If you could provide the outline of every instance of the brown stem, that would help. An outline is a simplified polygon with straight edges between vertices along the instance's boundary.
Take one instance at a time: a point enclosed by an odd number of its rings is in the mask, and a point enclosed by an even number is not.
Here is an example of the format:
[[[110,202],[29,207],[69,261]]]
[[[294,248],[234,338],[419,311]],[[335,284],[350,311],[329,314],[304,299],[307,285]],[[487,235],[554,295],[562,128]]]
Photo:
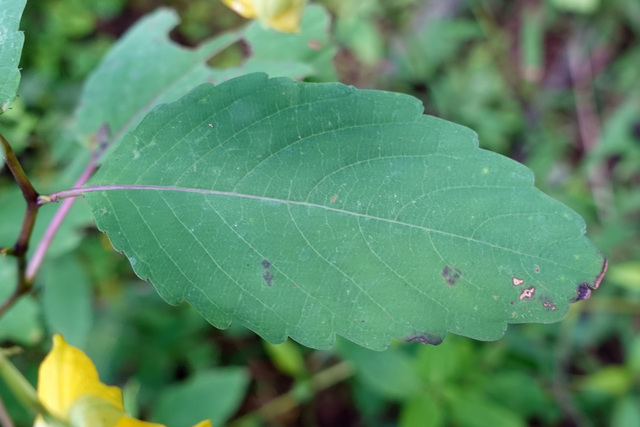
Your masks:
[[[592,86],[593,75],[589,58],[582,51],[582,44],[579,36],[572,40],[568,48],[568,60],[576,102],[576,113],[582,146],[586,156],[595,148],[598,143],[601,132],[600,121],[595,105]],[[611,217],[613,206],[613,191],[610,184],[606,165],[601,162],[587,170],[589,183],[595,202],[599,219],[603,221]]]
[[[554,372],[552,382],[552,392],[558,405],[571,425],[589,427],[593,425],[580,408],[575,403],[569,388],[570,380],[569,367],[569,363],[574,357],[571,337],[574,336],[574,329],[580,314],[576,313],[567,318],[561,325],[560,332],[554,352]]]
[[[30,200],[36,201],[38,196],[37,192],[32,185],[21,166],[16,156],[8,142],[0,132],[0,141],[3,147],[6,164],[14,177],[24,196],[25,200],[29,201]]]
[[[33,281],[35,278],[47,252],[64,219],[75,202],[75,198],[69,198],[63,202],[50,223],[43,237],[38,244],[32,258],[27,267],[26,274],[27,281]],[[92,175],[97,167],[97,163],[108,147],[109,133],[109,129],[107,125],[102,125],[95,137],[97,147],[93,152],[91,160],[75,183],[74,188],[79,187],[86,183]],[[37,204],[42,205],[42,199],[47,196],[40,196]]]
[[[488,51],[495,59],[497,66],[497,70],[516,101],[524,112],[528,112],[530,109],[529,105],[530,93],[527,92],[526,87],[521,87],[519,79],[519,70],[511,61],[503,45],[507,39],[490,8],[484,1],[477,3],[472,3],[470,8],[487,40]]]
[[[2,397],[0,395],[0,426],[5,427],[14,427],[14,425],[11,418],[8,413],[4,404],[2,400]]]
[[[26,275],[27,280],[33,281],[44,259],[46,253],[61,224],[75,202],[76,198],[69,198],[64,201],[56,213],[48,227],[43,237],[40,241],[27,268]],[[96,154],[92,159],[74,185],[74,187],[80,187],[91,177],[97,166],[96,161],[98,157]]]
[[[257,417],[265,422],[275,419],[275,418],[288,412],[298,406],[301,402],[301,397],[300,389],[295,387],[292,390],[268,402],[254,412],[249,413],[240,417],[232,422],[230,426],[241,426],[245,422]],[[352,376],[354,371],[350,362],[343,361],[322,371],[313,376],[307,384],[303,384],[311,394],[324,390],[345,380]]]
[[[13,294],[0,307],[0,315],[10,308],[19,298],[30,290],[32,282],[26,279],[26,255],[38,212],[40,206],[38,202],[39,195],[27,177],[8,141],[0,133],[0,143],[2,144],[5,160],[8,167],[22,192],[26,202],[27,206],[21,229],[17,240],[15,244],[12,248],[3,248],[3,254],[8,254],[17,258],[18,262],[18,284]]]

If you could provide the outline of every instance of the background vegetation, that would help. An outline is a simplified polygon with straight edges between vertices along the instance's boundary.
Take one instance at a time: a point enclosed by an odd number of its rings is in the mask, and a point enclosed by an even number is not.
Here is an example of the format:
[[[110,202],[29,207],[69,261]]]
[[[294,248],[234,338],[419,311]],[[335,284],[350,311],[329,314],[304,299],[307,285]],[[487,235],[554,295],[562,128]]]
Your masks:
[[[49,252],[47,263],[67,264],[48,273],[46,263],[37,282],[39,296],[26,298],[0,321],[0,343],[26,348],[16,364],[35,381],[37,367],[50,345],[50,336],[57,331],[92,356],[105,382],[123,386],[131,413],[179,427],[211,415],[219,424],[334,426],[339,425],[400,426],[640,425],[640,44],[640,3],[636,0],[530,0],[517,2],[490,0],[321,0],[332,16],[330,38],[337,50],[334,60],[338,81],[361,88],[387,89],[411,94],[423,100],[426,112],[473,128],[480,136],[481,145],[522,162],[535,172],[537,186],[582,214],[588,225],[588,235],[611,261],[608,275],[592,299],[573,305],[567,320],[555,325],[511,325],[504,339],[488,344],[450,335],[439,347],[397,343],[387,352],[375,353],[340,340],[334,351],[318,352],[288,342],[280,346],[269,345],[239,326],[219,332],[187,306],[171,307],[164,303],[149,284],[136,280],[125,258],[112,251],[107,240],[93,228],[85,208],[67,218],[67,227]],[[163,5],[176,8],[183,21],[170,36],[180,44],[193,47],[212,35],[244,25],[244,21],[215,0],[41,0],[28,2],[21,27],[26,34],[20,95],[12,109],[0,118],[0,129],[17,151],[23,166],[42,192],[68,188],[83,169],[88,154],[68,130],[84,79],[112,44],[139,18]],[[7,170],[0,168],[0,244],[15,242],[22,213],[22,200]],[[214,60],[217,67],[235,66],[249,53],[243,44],[235,44]],[[0,384],[0,396],[17,425],[31,425],[31,415],[24,412]],[[0,260],[0,297],[10,294],[13,284],[8,260]],[[45,227],[49,217],[43,210],[38,227]],[[312,78],[329,80],[331,72]]]

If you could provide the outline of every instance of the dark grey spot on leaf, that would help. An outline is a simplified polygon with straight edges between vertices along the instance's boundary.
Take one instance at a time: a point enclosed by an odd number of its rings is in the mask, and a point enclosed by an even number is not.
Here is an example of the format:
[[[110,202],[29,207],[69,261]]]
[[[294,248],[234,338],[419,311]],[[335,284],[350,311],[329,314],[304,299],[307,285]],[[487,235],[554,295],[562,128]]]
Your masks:
[[[404,338],[403,341],[408,343],[413,342],[419,342],[426,345],[437,345],[442,344],[443,338],[429,333],[417,332]]]
[[[442,271],[442,275],[446,283],[451,286],[454,286],[458,280],[462,275],[462,271],[455,267],[451,266],[445,266]]]
[[[266,259],[265,259],[261,262],[261,266],[262,266],[264,270],[264,274],[262,276],[263,280],[267,283],[268,286],[272,286],[272,284],[274,276],[269,270],[271,266],[271,262]]]
[[[598,289],[604,277],[608,267],[608,261],[605,257],[601,270],[601,271],[595,279],[593,283],[583,282],[579,284],[576,290],[576,296],[570,300],[574,302],[585,300],[590,298],[593,289]]]
[[[262,276],[268,286],[272,286],[272,283],[274,278],[273,274],[269,271],[268,271]]]
[[[577,288],[577,295],[571,301],[571,302],[575,302],[588,299],[591,295],[591,290],[587,283],[585,282],[580,284]]]

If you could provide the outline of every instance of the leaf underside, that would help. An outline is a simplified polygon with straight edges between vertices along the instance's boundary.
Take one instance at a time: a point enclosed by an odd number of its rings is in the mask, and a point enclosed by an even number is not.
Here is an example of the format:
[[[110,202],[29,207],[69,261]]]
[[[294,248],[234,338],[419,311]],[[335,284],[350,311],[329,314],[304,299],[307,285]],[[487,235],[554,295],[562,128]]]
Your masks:
[[[477,136],[469,129],[423,114],[421,102],[409,96],[384,92],[359,90],[339,84],[312,84],[252,73],[217,86],[202,85],[177,102],[157,108],[116,148],[90,185],[136,185],[137,189],[86,192],[99,228],[107,233],[116,249],[125,253],[139,277],[150,280],[164,299],[173,305],[188,300],[211,324],[224,329],[236,320],[271,342],[281,342],[288,336],[309,347],[330,348],[337,334],[371,349],[385,349],[392,338],[438,344],[448,331],[481,340],[499,339],[509,323],[556,322],[566,314],[570,302],[587,298],[600,281],[607,261],[585,236],[585,223],[576,213],[534,188],[531,170],[507,158],[478,148]]]

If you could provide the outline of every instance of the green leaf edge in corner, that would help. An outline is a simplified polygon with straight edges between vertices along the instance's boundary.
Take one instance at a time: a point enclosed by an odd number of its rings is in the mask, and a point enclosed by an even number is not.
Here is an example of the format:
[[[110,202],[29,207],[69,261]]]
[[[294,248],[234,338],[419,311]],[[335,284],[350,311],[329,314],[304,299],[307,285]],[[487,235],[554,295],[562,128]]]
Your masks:
[[[251,74],[217,85],[203,84],[175,103],[158,107],[116,148],[90,184],[94,186],[135,185],[137,189],[84,192],[100,229],[106,232],[116,249],[125,253],[139,277],[150,280],[167,303],[190,302],[211,324],[224,329],[237,320],[271,342],[283,342],[287,336],[311,348],[329,348],[338,334],[369,349],[385,349],[392,338],[438,345],[448,332],[486,341],[501,338],[509,323],[552,323],[566,315],[569,303],[588,298],[603,278],[607,261],[586,237],[584,220],[572,210],[534,188],[531,170],[505,157],[478,148],[477,134],[464,127],[423,114],[422,103],[409,95],[358,89],[335,83],[317,84]]]
[[[26,0],[0,0],[0,115],[8,110],[15,97],[20,81],[20,74],[19,63],[24,42],[24,33],[18,30],[22,14],[26,4]]]

